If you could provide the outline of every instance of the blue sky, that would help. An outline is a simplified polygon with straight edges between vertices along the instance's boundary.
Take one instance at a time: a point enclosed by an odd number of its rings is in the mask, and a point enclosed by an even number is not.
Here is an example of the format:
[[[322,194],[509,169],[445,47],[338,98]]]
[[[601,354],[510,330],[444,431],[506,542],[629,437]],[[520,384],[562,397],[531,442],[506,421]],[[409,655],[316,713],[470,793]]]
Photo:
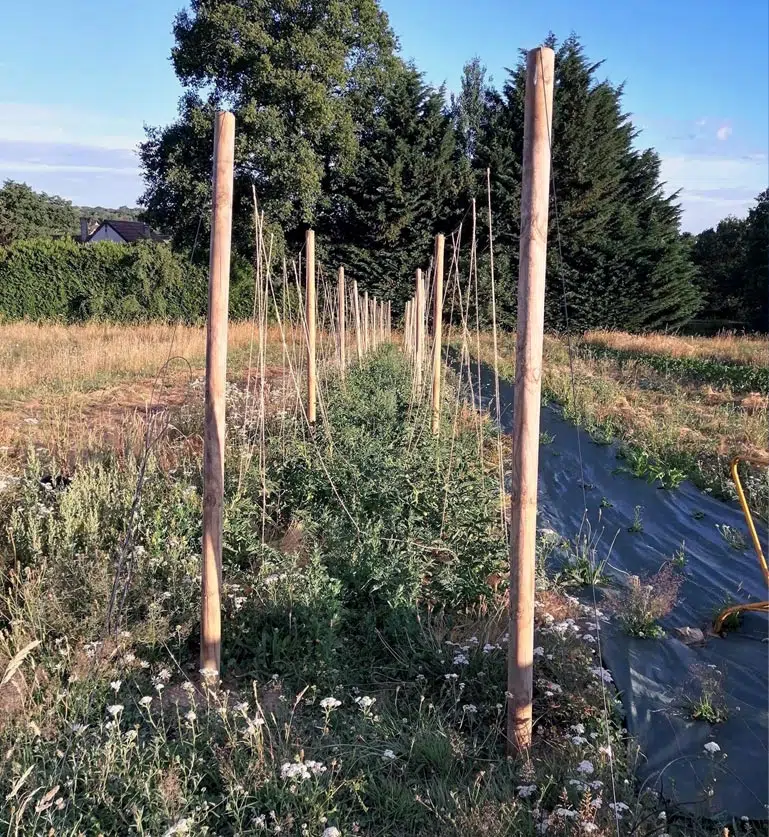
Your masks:
[[[769,184],[769,3],[765,0],[551,0],[546,3],[512,0],[382,0],[407,58],[413,58],[430,82],[456,89],[464,61],[478,54],[497,83],[504,81],[505,67],[515,65],[518,48],[536,46],[551,29],[561,38],[574,31],[580,35],[590,58],[606,60],[602,72],[614,82],[626,82],[625,108],[643,131],[639,143],[656,147],[663,159],[663,175],[670,189],[681,189],[685,228],[696,232],[728,214],[744,215],[756,194]],[[165,124],[174,117],[180,92],[169,61],[172,19],[184,0],[39,0],[23,3],[0,0],[0,180],[12,178],[81,203],[107,205],[134,204],[143,187],[134,150],[146,124]]]

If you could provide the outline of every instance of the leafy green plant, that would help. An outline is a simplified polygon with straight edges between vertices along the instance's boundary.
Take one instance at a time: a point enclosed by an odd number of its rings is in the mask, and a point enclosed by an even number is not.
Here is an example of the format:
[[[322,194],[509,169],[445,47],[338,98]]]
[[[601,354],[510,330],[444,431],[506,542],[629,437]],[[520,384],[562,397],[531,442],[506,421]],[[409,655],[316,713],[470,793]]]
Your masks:
[[[682,541],[678,549],[674,553],[671,559],[671,564],[678,569],[683,569],[687,563],[687,558],[685,548],[685,541]]]
[[[741,611],[738,610],[731,613],[724,618],[721,624],[721,632],[726,633],[738,631],[742,625],[743,615]],[[721,612],[739,603],[730,595],[727,595],[724,599],[721,604],[713,614],[714,620]]]
[[[615,505],[608,498],[604,497],[602,497],[599,506],[601,508],[611,508]]]
[[[643,506],[637,505],[634,508],[634,520],[628,528],[628,532],[633,533],[639,533],[643,532],[643,524],[641,514]]]
[[[539,443],[544,446],[549,445],[555,440],[555,435],[547,431],[541,431],[540,434]]]
[[[591,586],[603,584],[606,580],[605,569],[610,557],[613,541],[609,546],[605,557],[599,558],[598,553],[603,533],[602,527],[594,534],[585,514],[579,530],[573,541],[563,541],[566,553],[566,559],[562,568],[557,575],[558,582],[567,587],[572,586]]]
[[[713,665],[695,664],[690,670],[690,682],[695,683],[695,692],[685,696],[685,704],[687,708],[687,713],[692,720],[701,720],[711,724],[723,723],[729,716],[728,708],[725,697],[722,672]]]
[[[582,346],[581,352],[592,358],[607,358],[615,360],[621,365],[628,362],[642,364],[664,375],[721,388],[728,387],[737,392],[769,392],[769,370],[760,366],[700,357],[678,357],[666,354],[643,353],[629,350],[591,344]]]

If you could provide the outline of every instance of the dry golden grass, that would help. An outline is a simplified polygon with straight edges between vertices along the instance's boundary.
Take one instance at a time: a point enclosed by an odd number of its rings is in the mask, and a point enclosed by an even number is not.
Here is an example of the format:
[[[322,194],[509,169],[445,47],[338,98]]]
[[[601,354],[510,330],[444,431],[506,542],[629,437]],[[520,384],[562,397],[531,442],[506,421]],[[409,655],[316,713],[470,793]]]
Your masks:
[[[194,368],[204,363],[205,347],[204,328],[161,324],[129,326],[106,324],[77,325],[14,323],[0,325],[0,369],[4,370],[0,384],[0,403],[52,394],[61,394],[91,390],[156,374],[170,356],[185,358]],[[235,362],[242,361],[242,352],[248,349],[252,338],[251,323],[232,323],[229,329],[229,349]],[[268,338],[270,346],[278,346],[280,339],[276,328],[270,328]]]
[[[714,391],[709,385],[686,382],[677,383],[649,369],[627,364],[619,365],[609,358],[585,358],[575,352],[573,393],[567,342],[561,337],[546,336],[544,350],[543,393],[563,405],[568,417],[589,430],[608,435],[646,451],[649,455],[683,470],[703,484],[730,495],[732,489],[728,466],[732,455],[769,456],[769,400],[760,394],[736,395],[727,390]],[[500,375],[513,378],[515,365],[515,334],[502,334],[500,338]],[[481,355],[487,363],[493,359],[491,334],[481,335]],[[753,352],[759,341],[749,340]],[[759,490],[758,502],[763,502],[763,488]],[[720,347],[724,338],[714,338]],[[704,346],[707,338],[696,338]]]
[[[105,446],[118,450],[142,437],[147,408],[175,408],[195,398],[202,398],[202,389],[191,390],[189,382],[204,375],[205,357],[205,329],[197,327],[156,324],[131,326],[108,324],[78,325],[17,323],[0,325],[0,454],[17,458],[29,445],[42,448],[62,461]],[[231,323],[228,332],[228,377],[242,385],[258,376],[258,333],[250,322]],[[284,358],[282,335],[278,326],[271,324],[268,328],[266,363],[271,374],[285,364],[300,375],[305,360],[304,333],[299,327],[287,333],[288,357]],[[335,356],[333,334],[318,334],[318,357],[321,364]],[[353,358],[353,345],[347,348]]]
[[[732,332],[723,332],[713,337],[697,337],[675,336],[659,333],[652,333],[644,335],[631,334],[619,331],[607,331],[597,330],[588,332],[583,337],[583,342],[615,349],[642,354],[657,354],[683,358],[688,357],[715,359],[728,362],[762,366],[769,366],[769,338],[739,336]]]

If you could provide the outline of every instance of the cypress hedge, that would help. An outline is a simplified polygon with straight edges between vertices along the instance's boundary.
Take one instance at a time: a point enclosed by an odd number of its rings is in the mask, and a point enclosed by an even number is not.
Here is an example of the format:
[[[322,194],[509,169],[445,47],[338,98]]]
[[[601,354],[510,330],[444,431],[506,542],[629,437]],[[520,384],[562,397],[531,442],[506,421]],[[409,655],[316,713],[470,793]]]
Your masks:
[[[7,247],[0,247],[0,319],[75,322],[97,319],[131,323],[154,320],[195,322],[205,318],[207,302],[207,270],[161,243],[141,242],[132,245],[104,242],[82,245],[70,240],[35,239],[17,242]],[[234,260],[232,273],[230,315],[234,320],[251,316],[253,279],[251,269],[247,262]]]

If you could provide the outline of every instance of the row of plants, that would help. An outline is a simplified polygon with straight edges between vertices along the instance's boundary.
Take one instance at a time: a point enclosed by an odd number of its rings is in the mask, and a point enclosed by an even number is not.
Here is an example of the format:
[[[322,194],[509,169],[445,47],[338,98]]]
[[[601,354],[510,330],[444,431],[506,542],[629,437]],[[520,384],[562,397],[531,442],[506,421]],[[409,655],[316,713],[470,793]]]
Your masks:
[[[611,359],[621,366],[632,364],[641,364],[663,375],[673,377],[679,380],[693,382],[699,385],[710,385],[717,388],[728,388],[738,393],[760,392],[765,394],[769,393],[769,368],[702,357],[680,357],[656,353],[645,353],[606,346],[590,342],[581,342],[579,349],[581,354],[587,359]]]
[[[213,688],[196,672],[200,602],[200,462],[187,442],[201,422],[195,407],[185,407],[174,420],[176,437],[147,462],[135,526],[125,530],[141,466],[134,458],[110,456],[84,463],[63,480],[32,455],[22,480],[0,496],[7,525],[2,534],[0,741],[5,756],[0,778],[0,823],[11,833],[99,834],[340,835],[610,835],[617,831],[661,837],[660,820],[669,835],[720,834],[707,824],[678,820],[652,792],[633,783],[634,747],[623,735],[616,697],[583,621],[591,616],[574,601],[560,595],[556,617],[547,605],[538,608],[534,676],[535,743],[530,753],[506,759],[504,748],[507,625],[504,592],[487,583],[507,563],[495,479],[478,461],[476,430],[460,423],[454,433],[448,397],[439,440],[426,431],[426,417],[412,403],[409,369],[397,353],[385,349],[324,393],[325,421],[312,433],[291,416],[272,415],[262,467],[253,447],[256,429],[244,420],[242,393],[230,391],[226,494],[222,686]],[[734,834],[750,833],[750,826],[737,822]]]

